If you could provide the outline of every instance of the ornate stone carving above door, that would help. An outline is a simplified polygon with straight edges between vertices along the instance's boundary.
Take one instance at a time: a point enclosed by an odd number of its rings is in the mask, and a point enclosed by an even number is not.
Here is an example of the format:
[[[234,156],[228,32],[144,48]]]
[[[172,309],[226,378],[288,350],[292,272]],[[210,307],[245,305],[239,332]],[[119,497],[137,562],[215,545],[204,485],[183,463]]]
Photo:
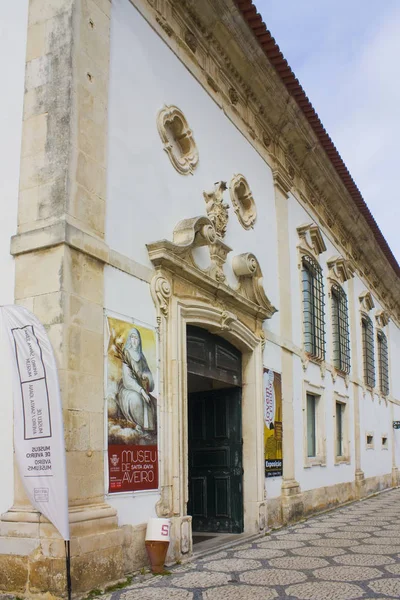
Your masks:
[[[225,244],[216,232],[213,224],[209,218],[204,216],[200,216],[179,222],[173,231],[173,241],[162,240],[147,245],[150,260],[157,269],[161,269],[178,276],[187,282],[226,303],[233,310],[240,315],[247,315],[262,321],[271,317],[276,311],[265,293],[261,268],[255,255],[250,253],[244,253],[233,258],[232,267],[238,281],[238,287],[234,288],[227,284],[223,269],[227,256],[231,252],[231,248]],[[211,265],[205,269],[198,267],[192,255],[193,248],[208,246],[211,261]]]

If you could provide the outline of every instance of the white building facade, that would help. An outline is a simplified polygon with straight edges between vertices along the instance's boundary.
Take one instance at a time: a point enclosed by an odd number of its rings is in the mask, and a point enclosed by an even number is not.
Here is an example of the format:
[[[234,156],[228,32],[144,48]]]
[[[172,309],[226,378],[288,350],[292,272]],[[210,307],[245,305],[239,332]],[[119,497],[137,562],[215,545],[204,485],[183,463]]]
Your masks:
[[[24,110],[22,117],[23,68],[14,90],[13,131],[23,131],[18,202],[15,175],[9,174],[11,215],[4,230],[13,258],[3,248],[0,263],[7,277],[3,301],[26,305],[46,325],[58,362],[64,411],[72,540],[73,587],[79,593],[115,581],[146,564],[144,534],[149,517],[171,518],[170,562],[190,556],[203,534],[241,533],[251,536],[315,512],[399,485],[400,433],[393,426],[400,418],[400,378],[395,365],[400,353],[399,267],[355,187],[289,73],[283,79],[277,48],[249,1],[101,0],[38,1],[18,15],[19,51],[27,35]],[[30,507],[17,478],[13,484],[10,436],[2,441],[6,458],[0,472],[14,494],[1,495],[0,590],[30,595],[65,592],[63,545],[54,528]],[[11,386],[6,386],[1,409],[5,430],[10,431],[12,418]]]

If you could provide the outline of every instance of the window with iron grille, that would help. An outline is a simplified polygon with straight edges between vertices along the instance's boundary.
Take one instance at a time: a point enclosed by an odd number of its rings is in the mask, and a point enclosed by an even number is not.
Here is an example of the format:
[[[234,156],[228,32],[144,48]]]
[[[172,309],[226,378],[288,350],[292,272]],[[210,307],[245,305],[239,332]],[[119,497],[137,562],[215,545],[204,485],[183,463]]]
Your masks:
[[[379,331],[377,335],[378,349],[379,373],[379,385],[381,393],[385,396],[389,394],[389,384],[388,361],[388,350],[387,339],[385,335],[382,331]]]
[[[349,331],[348,315],[347,298],[345,293],[339,285],[335,284],[331,286],[332,308],[333,344],[333,363],[336,369],[345,373],[350,373],[350,354]]]
[[[305,350],[312,356],[319,359],[325,359],[324,301],[324,293],[322,275],[322,271],[317,262],[307,255],[302,258],[303,307],[304,315],[304,338]]]
[[[374,344],[373,327],[371,319],[367,316],[362,316],[362,339],[363,351],[364,373],[364,381],[367,386],[374,387],[375,385],[375,376],[374,353]]]

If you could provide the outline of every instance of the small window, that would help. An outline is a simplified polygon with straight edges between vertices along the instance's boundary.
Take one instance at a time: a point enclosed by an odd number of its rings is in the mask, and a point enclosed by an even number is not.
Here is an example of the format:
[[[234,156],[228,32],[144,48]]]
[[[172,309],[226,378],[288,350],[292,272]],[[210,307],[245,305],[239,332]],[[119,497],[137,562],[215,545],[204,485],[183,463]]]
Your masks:
[[[323,287],[322,270],[316,261],[307,255],[303,257],[302,264],[303,303],[304,319],[304,342],[306,352],[318,359],[325,359],[325,353],[324,292]]]
[[[379,374],[379,382],[380,392],[386,397],[389,393],[389,385],[388,362],[388,347],[386,335],[380,330],[377,335],[378,354]]]
[[[335,284],[331,286],[332,308],[333,342],[333,363],[336,369],[345,373],[350,373],[350,351],[349,334],[348,311],[346,294],[340,286]]]
[[[317,397],[312,394],[307,394],[307,457],[316,457],[317,448],[316,445],[316,411]]]
[[[366,442],[367,448],[373,448],[374,446],[374,437],[372,433],[368,433],[366,436]]]
[[[336,456],[341,458],[344,454],[343,447],[344,446],[343,441],[343,415],[345,407],[342,403],[336,401]]]
[[[364,384],[370,387],[375,387],[375,376],[374,353],[374,344],[373,327],[371,319],[365,315],[362,318],[362,340],[363,352],[364,374]]]
[[[388,449],[388,438],[386,436],[382,436],[382,449]]]

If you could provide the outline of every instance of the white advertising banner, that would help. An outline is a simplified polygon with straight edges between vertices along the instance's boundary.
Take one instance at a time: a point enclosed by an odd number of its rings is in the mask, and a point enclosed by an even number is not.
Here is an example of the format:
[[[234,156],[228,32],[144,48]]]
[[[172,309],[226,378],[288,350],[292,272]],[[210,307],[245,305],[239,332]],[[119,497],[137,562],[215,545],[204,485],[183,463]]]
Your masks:
[[[14,403],[14,444],[16,459],[24,486],[32,505],[46,517],[58,530],[64,539],[69,540],[68,498],[66,468],[66,462],[62,408],[56,363],[51,345],[44,327],[32,313],[23,307],[12,305],[1,307],[2,330],[8,337],[12,358]]]

